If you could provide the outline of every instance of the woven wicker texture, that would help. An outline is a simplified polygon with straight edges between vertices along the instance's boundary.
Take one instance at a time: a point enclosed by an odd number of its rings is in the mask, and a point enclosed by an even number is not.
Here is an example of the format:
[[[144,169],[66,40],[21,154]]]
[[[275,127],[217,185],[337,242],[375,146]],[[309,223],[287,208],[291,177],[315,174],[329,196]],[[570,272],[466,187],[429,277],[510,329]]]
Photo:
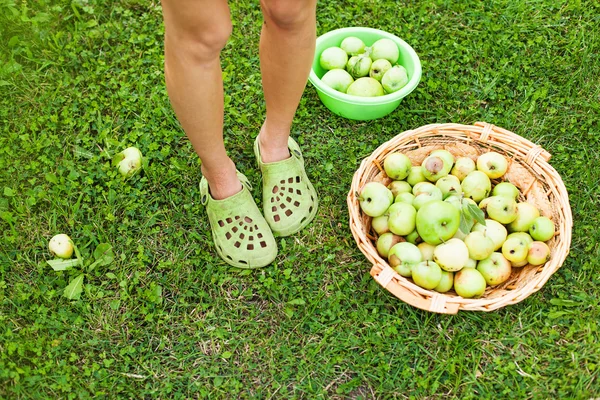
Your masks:
[[[432,124],[401,133],[378,148],[367,158],[362,161],[354,176],[347,200],[350,217],[350,228],[359,248],[372,264],[371,275],[379,284],[401,300],[418,308],[437,313],[456,314],[459,310],[482,311],[492,311],[521,301],[542,288],[553,273],[561,267],[570,249],[572,230],[572,214],[566,189],[560,175],[547,163],[551,155],[541,147],[509,131],[487,123],[478,122],[473,125],[449,124]],[[446,149],[456,156],[469,156],[475,161],[478,155],[488,151],[494,151],[504,154],[509,160],[509,169],[501,179],[515,184],[521,191],[520,201],[525,200],[537,206],[542,214],[552,219],[556,227],[555,236],[547,242],[551,250],[551,259],[541,266],[528,265],[513,269],[511,277],[503,284],[487,288],[483,296],[475,299],[462,298],[452,291],[443,294],[421,288],[392,269],[384,258],[379,255],[375,246],[376,234],[371,229],[371,219],[360,210],[358,195],[365,184],[371,181],[379,181],[386,185],[391,181],[383,170],[383,161],[390,152],[401,152],[407,155],[417,166],[431,151],[436,149]],[[501,180],[492,180],[493,185]]]

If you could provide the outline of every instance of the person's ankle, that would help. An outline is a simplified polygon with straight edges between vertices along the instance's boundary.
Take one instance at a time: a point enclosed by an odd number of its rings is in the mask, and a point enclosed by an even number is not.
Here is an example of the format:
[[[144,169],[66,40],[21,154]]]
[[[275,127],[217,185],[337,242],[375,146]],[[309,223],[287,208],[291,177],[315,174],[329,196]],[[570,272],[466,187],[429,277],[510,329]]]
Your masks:
[[[258,137],[258,142],[260,151],[261,161],[264,163],[270,163],[284,160],[290,158],[290,155],[288,145],[289,132],[288,134],[279,133],[274,135],[267,132],[264,123]]]
[[[229,159],[228,165],[217,168],[209,168],[203,165],[201,167],[202,174],[208,182],[209,190],[212,197],[216,200],[224,199],[234,195],[242,190],[242,185],[237,176],[235,164]]]

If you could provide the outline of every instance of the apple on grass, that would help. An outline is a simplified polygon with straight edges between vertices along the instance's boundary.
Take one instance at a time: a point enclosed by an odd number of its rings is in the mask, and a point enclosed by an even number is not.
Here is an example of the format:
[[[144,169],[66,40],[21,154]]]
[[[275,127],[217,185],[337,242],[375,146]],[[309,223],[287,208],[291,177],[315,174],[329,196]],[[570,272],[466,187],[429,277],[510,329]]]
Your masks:
[[[499,252],[493,252],[490,256],[478,262],[476,268],[483,276],[488,286],[493,286],[498,285],[506,281],[510,277],[512,270],[511,263]]]
[[[400,236],[394,234],[390,232],[387,232],[378,237],[376,244],[376,248],[380,256],[387,258],[389,254],[389,250],[396,244],[404,241],[405,239]]]
[[[473,231],[465,237],[464,242],[468,249],[469,253],[469,257],[477,261],[482,260],[490,256],[494,251],[495,246],[493,241],[484,234],[486,233],[479,231]]]
[[[320,54],[319,61],[321,67],[326,70],[341,69],[345,69],[346,65],[348,61],[348,54],[340,47],[333,46],[326,49]]]
[[[392,93],[396,92],[404,87],[409,81],[406,69],[402,66],[396,65],[391,68],[385,72],[381,79],[381,84],[386,93]]]
[[[453,287],[454,277],[454,272],[450,272],[448,271],[442,270],[442,277],[439,283],[433,290],[434,290],[440,293],[444,293],[449,291]]]
[[[387,187],[391,190],[394,197],[395,198],[401,193],[407,192],[412,193],[412,187],[407,181],[403,180],[393,180],[393,181],[389,183]]]
[[[520,193],[518,188],[513,184],[509,182],[505,181],[496,184],[492,190],[492,196],[505,196],[510,197],[515,200],[517,199]]]
[[[388,253],[388,261],[390,266],[401,275],[405,277],[411,277],[413,267],[420,263],[422,260],[421,252],[417,246],[409,242],[400,242],[391,247]]]
[[[491,190],[491,182],[489,177],[485,173],[481,171],[475,170],[466,176],[461,183],[462,188],[464,196],[473,200],[478,203],[482,200],[488,196]]]
[[[74,250],[74,246],[72,240],[68,235],[64,234],[57,234],[50,239],[48,246],[50,253],[62,259],[67,259],[71,258]]]
[[[424,241],[433,245],[437,245],[452,238],[459,228],[460,222],[460,211],[451,204],[442,200],[435,200],[423,205],[418,211],[416,217],[416,228],[419,234]]]
[[[334,69],[326,72],[321,79],[324,84],[341,93],[346,93],[348,88],[354,81],[353,77],[346,70],[342,69]]]
[[[480,155],[477,159],[476,166],[477,164],[477,170],[484,172],[490,179],[495,179],[499,178],[505,174],[508,168],[508,162],[506,158],[501,154],[496,152],[491,151]]]
[[[384,161],[384,169],[387,175],[392,179],[396,181],[401,181],[406,178],[409,174],[412,167],[412,163],[409,157],[404,154],[397,152],[387,155]]]
[[[438,264],[433,261],[423,261],[412,267],[412,278],[415,283],[419,286],[425,289],[431,290],[438,286],[441,281],[442,277],[442,270]]]
[[[490,218],[503,224],[508,224],[514,221],[518,215],[518,206],[516,201],[510,197],[502,196],[492,196],[487,199],[485,209],[489,218]]]
[[[462,240],[456,238],[452,238],[447,241],[436,246],[433,255],[433,259],[443,270],[451,272],[458,271],[464,267],[469,257],[469,251],[466,245]]]
[[[416,224],[416,220],[417,210],[411,205],[400,201],[389,206],[388,211],[389,215],[388,220],[388,227],[391,232],[397,235],[404,236],[409,234],[415,230]]]
[[[349,95],[363,97],[372,97],[383,96],[384,92],[383,88],[379,82],[373,78],[367,77],[362,77],[355,80],[348,88],[346,93]]]
[[[359,203],[363,212],[369,216],[376,217],[383,215],[393,202],[393,196],[391,191],[384,185],[378,182],[372,181],[374,182],[369,182],[364,186],[359,195]]]
[[[534,220],[529,230],[530,236],[535,240],[544,242],[549,240],[554,237],[555,230],[555,226],[552,220],[545,216],[540,216]]]
[[[463,268],[463,269],[455,273],[454,280],[454,289],[458,295],[464,298],[472,298],[479,297],[483,295],[487,286],[486,281],[482,274],[475,268]]]
[[[399,57],[399,48],[393,40],[387,38],[383,38],[378,40],[369,48],[369,52],[370,56],[373,60],[386,59],[393,65],[398,61]]]
[[[530,244],[528,251],[527,260],[529,264],[537,266],[538,265],[542,265],[550,259],[550,254],[551,252],[549,246],[545,242],[539,241],[535,241]]]
[[[142,169],[142,165],[143,159],[142,154],[138,148],[131,146],[118,153],[112,158],[112,165],[117,167],[118,170],[121,175],[126,178],[131,177],[138,173]]]
[[[540,216],[538,208],[532,204],[527,202],[518,202],[517,205],[517,215],[515,219],[507,225],[508,232],[529,232],[529,230],[536,218]]]
[[[458,157],[455,161],[450,173],[455,176],[462,182],[467,175],[471,172],[476,171],[476,166],[475,161],[468,157]]]
[[[340,48],[343,49],[349,56],[354,56],[365,53],[366,49],[366,45],[360,38],[352,36],[348,36],[341,41]]]

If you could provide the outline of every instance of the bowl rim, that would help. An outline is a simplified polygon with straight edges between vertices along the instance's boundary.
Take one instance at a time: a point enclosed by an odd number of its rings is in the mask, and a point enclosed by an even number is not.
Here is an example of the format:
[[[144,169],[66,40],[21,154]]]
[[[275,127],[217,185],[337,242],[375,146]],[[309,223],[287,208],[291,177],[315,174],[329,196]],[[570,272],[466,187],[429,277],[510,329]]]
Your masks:
[[[326,94],[330,97],[350,104],[361,105],[373,105],[386,104],[401,100],[413,91],[417,86],[420,81],[422,73],[422,69],[420,60],[415,50],[405,41],[399,37],[391,33],[379,29],[367,27],[346,27],[329,31],[324,34],[317,37],[316,44],[330,37],[345,33],[351,34],[359,32],[370,33],[375,33],[383,37],[391,39],[400,44],[414,62],[415,68],[409,82],[402,88],[396,92],[376,97],[358,97],[339,92],[322,83],[321,79],[317,76],[312,66],[309,75],[309,80],[316,89]]]

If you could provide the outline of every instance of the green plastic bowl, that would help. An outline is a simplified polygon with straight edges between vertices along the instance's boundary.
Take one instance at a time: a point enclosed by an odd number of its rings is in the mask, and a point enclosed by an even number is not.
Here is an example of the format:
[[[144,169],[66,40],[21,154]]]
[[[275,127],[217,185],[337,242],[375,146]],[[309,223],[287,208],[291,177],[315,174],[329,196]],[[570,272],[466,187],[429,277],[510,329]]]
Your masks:
[[[333,113],[346,118],[356,120],[373,120],[389,114],[398,107],[402,99],[413,91],[419,83],[422,72],[419,57],[412,47],[400,38],[390,33],[376,29],[364,27],[347,27],[328,32],[318,37],[316,41],[315,56],[309,78],[323,104]],[[371,46],[377,39],[388,38],[392,40],[398,45],[400,52],[398,63],[406,68],[410,80],[403,88],[396,92],[376,97],[366,97],[352,96],[337,91],[324,84],[320,79],[327,71],[322,68],[319,63],[319,58],[322,51],[329,47],[340,46],[342,40],[349,36],[355,36],[361,39],[367,46]]]

